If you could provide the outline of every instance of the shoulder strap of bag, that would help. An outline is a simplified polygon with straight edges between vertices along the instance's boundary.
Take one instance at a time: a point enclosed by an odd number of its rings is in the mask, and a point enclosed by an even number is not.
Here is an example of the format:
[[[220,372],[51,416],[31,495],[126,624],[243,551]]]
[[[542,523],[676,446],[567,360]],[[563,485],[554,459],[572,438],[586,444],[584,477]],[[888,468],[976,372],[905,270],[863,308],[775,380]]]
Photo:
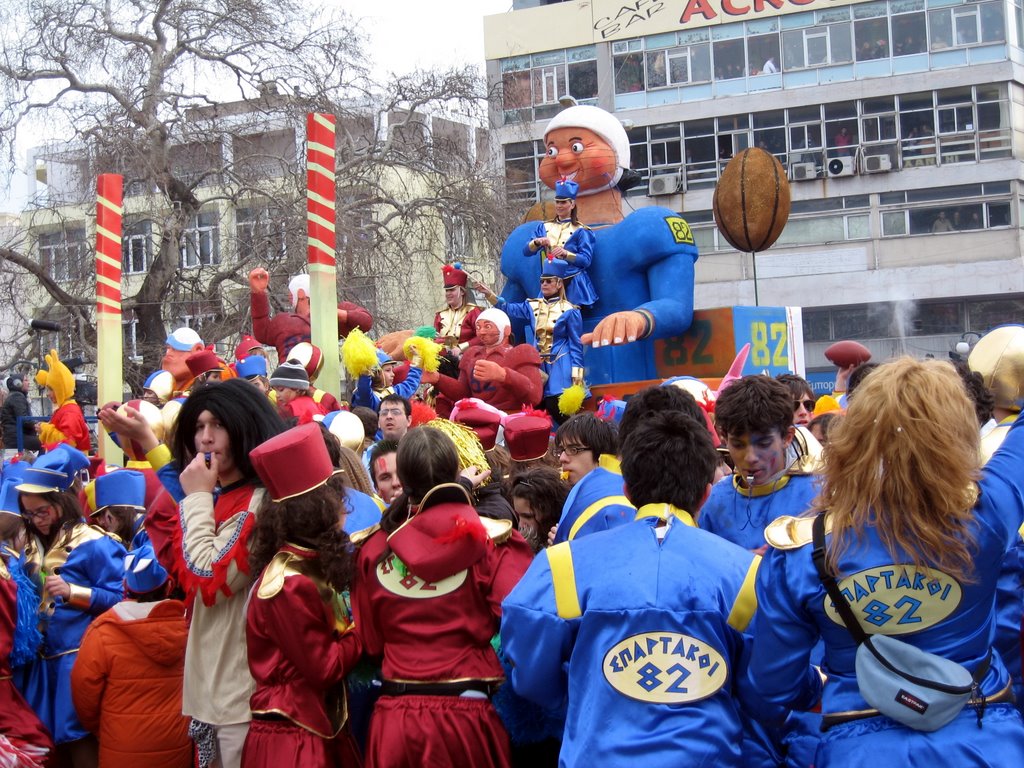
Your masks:
[[[845,597],[841,593],[834,577],[828,570],[826,564],[825,539],[825,512],[820,512],[815,519],[812,526],[813,545],[812,558],[820,579],[844,624],[858,645],[866,641],[869,637],[857,620]]]

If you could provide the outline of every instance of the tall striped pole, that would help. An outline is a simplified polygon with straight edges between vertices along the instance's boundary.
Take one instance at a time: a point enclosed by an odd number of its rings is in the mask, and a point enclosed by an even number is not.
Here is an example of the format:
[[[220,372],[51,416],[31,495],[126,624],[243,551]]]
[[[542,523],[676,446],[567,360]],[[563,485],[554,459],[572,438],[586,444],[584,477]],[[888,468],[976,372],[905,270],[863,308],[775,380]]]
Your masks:
[[[322,350],[323,367],[317,383],[318,387],[337,397],[341,397],[337,306],[336,249],[335,116],[321,113],[309,113],[307,117],[307,216],[308,264],[311,291],[310,302],[311,342]]]
[[[122,257],[123,177],[115,174],[101,174],[97,182],[96,230],[96,302],[97,338],[97,387],[98,403],[120,402],[123,396],[123,347],[121,293]],[[108,463],[121,463],[122,452],[104,431],[99,442],[99,454]]]

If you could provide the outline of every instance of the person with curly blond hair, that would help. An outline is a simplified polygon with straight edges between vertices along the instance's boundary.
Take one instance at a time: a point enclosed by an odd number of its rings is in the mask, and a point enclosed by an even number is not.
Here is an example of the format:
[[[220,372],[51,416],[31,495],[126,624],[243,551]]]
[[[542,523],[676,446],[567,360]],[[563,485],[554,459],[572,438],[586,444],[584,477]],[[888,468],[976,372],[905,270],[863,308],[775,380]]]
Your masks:
[[[1024,760],[1024,726],[1013,705],[1009,676],[998,653],[992,653],[995,590],[1002,558],[1024,520],[1024,431],[1018,418],[999,452],[981,469],[977,417],[960,378],[949,363],[905,358],[881,365],[864,379],[844,418],[830,431],[821,492],[807,516],[779,518],[765,530],[770,547],[758,576],[754,650],[749,674],[756,689],[772,702],[804,711],[821,706],[824,730],[814,763],[818,768],[873,766],[884,753],[886,765],[1014,765]],[[812,560],[812,524],[817,515],[825,514],[826,564],[865,631],[889,636],[959,664],[978,679],[978,694],[951,722],[932,733],[909,728],[869,707],[859,690],[855,668],[857,645],[827,595]],[[808,662],[819,639],[825,644],[821,672]]]

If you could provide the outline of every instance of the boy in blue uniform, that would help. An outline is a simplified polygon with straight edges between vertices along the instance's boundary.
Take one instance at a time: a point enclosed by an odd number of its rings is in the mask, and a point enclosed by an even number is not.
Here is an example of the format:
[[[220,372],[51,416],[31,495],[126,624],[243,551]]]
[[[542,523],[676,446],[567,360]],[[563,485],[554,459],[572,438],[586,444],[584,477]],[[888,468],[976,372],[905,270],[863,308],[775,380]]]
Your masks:
[[[564,477],[572,487],[566,500],[554,539],[554,543],[569,541],[585,535],[623,525],[633,520],[635,508],[623,494],[623,482],[617,456],[617,442],[614,428],[589,413],[575,415],[560,426],[556,434],[555,451]]]
[[[647,767],[689,765],[746,766],[740,701],[758,706],[743,687],[748,638],[743,634],[756,606],[750,594],[760,558],[694,526],[692,515],[708,495],[717,460],[705,427],[682,413],[655,414],[632,434],[623,448],[622,474],[630,497],[639,508],[633,523],[544,550],[503,604],[502,648],[513,662],[512,685],[517,694],[547,706],[568,706],[559,765],[622,765],[639,757]],[[778,713],[757,711],[767,718]]]
[[[715,485],[699,519],[700,527],[759,554],[765,551],[764,529],[776,517],[809,507],[818,490],[812,478],[813,463],[803,450],[791,451],[796,430],[793,425],[795,406],[788,388],[780,382],[765,376],[749,376],[736,381],[721,394],[715,404],[716,427],[723,438],[734,467],[734,476],[722,480]]]

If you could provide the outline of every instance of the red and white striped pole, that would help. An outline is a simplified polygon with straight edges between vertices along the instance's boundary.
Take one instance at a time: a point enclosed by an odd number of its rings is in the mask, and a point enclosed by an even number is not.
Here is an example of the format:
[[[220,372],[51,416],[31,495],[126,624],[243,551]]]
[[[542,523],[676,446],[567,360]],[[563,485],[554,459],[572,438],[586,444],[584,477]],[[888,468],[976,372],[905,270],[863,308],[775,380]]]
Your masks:
[[[337,304],[336,252],[335,115],[311,113],[307,115],[307,214],[308,266],[311,292],[310,301],[311,341],[323,352],[323,368],[316,384],[336,397],[341,398]]]
[[[98,403],[120,402],[123,397],[123,346],[121,293],[122,259],[123,177],[115,174],[101,174],[97,182],[96,230],[96,310],[97,332],[97,387]],[[99,442],[99,454],[108,463],[121,463],[122,451],[104,431]]]

